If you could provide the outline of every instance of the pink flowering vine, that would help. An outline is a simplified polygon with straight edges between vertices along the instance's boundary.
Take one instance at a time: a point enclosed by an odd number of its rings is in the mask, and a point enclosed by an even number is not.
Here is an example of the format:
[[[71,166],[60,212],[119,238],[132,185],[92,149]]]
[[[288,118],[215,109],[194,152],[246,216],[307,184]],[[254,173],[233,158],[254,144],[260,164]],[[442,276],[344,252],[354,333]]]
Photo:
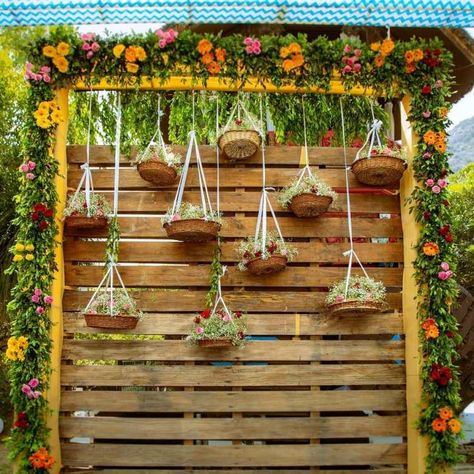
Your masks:
[[[94,40],[96,36],[94,33],[86,33],[81,35],[81,38],[83,42],[82,46],[82,50],[86,52],[86,58],[88,59],[92,59],[96,53],[100,50],[100,46],[98,42]]]
[[[33,390],[38,387],[40,383],[38,379],[36,378],[32,378],[27,384],[23,384],[21,388],[22,393],[26,395],[29,399],[36,399],[40,397],[42,393],[39,391]]]
[[[259,55],[261,52],[261,43],[259,39],[255,39],[251,37],[246,37],[243,42],[245,46],[245,52],[250,55]]]
[[[158,39],[158,44],[161,49],[163,49],[168,45],[174,42],[178,36],[178,32],[171,28],[167,30],[158,29],[155,33]]]
[[[51,80],[50,71],[51,73],[51,68],[47,66],[41,66],[38,72],[34,72],[32,63],[27,62],[25,68],[25,77],[24,75],[25,80],[29,80],[37,82],[43,81],[48,84]]]
[[[362,53],[361,49],[357,48],[353,50],[350,45],[346,44],[344,48],[344,54],[341,60],[344,65],[342,69],[342,74],[352,74],[360,72],[362,67],[360,62],[360,58]]]

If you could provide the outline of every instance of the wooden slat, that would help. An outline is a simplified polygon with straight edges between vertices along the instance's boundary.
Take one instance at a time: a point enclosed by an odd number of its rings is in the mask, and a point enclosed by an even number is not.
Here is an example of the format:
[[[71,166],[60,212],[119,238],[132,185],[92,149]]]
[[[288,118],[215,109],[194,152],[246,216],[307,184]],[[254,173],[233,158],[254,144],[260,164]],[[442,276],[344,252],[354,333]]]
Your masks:
[[[73,466],[87,465],[104,466],[139,466],[148,467],[171,466],[234,467],[295,466],[315,466],[385,464],[404,464],[406,457],[406,446],[402,444],[359,444],[327,445],[290,445],[256,446],[235,445],[231,446],[172,446],[121,444],[98,444],[86,445],[62,443],[63,464]]]
[[[215,251],[215,243],[204,243],[200,245],[189,245],[183,242],[133,242],[121,241],[120,246],[120,262],[150,263],[174,263],[211,262]],[[340,243],[332,244],[320,242],[297,242],[293,244],[298,251],[297,261],[302,262],[334,263],[343,264],[347,263],[347,257],[342,254],[348,247],[347,243]],[[66,261],[97,262],[103,262],[105,251],[105,241],[75,240],[70,239],[64,243],[64,257]],[[354,249],[362,262],[403,262],[402,243],[377,244],[373,243],[354,244]],[[236,244],[232,242],[223,242],[221,246],[221,262],[234,262],[238,260]]]
[[[307,313],[311,311],[317,312],[322,311],[327,292],[299,292],[283,290],[279,291],[225,291],[226,303],[235,310],[250,312],[262,312],[269,313],[282,312],[289,313],[298,312]],[[146,291],[132,292],[132,296],[136,298],[140,309],[146,311],[172,312],[177,311],[201,311],[205,306],[206,291],[174,290],[158,290],[150,289]],[[80,311],[86,306],[92,295],[89,291],[65,290],[63,311]],[[387,298],[388,305],[394,309],[401,309],[401,293],[388,293]]]
[[[164,440],[227,440],[231,439],[248,440],[271,440],[308,439],[316,436],[321,439],[336,438],[363,438],[373,436],[403,436],[406,431],[406,420],[404,416],[352,416],[310,418],[302,417],[264,418],[259,419],[251,418],[213,418],[176,419],[158,418],[99,417],[60,417],[60,434],[61,438],[82,437],[90,437],[95,439]]]
[[[279,219],[279,223],[285,238],[306,237],[348,237],[347,219],[334,218],[320,219],[299,219],[295,217],[284,217]],[[121,216],[119,220],[122,238],[166,238],[167,235],[158,216]],[[387,219],[381,219],[356,217],[352,219],[353,225],[353,236],[357,238],[386,237],[402,238],[401,222],[399,218]],[[253,235],[255,231],[256,217],[226,217],[220,233],[222,237],[244,238]],[[107,236],[107,230],[97,232],[88,231],[81,234],[87,236]],[[270,230],[272,229],[272,224],[269,220]]]
[[[119,213],[162,213],[167,211],[175,197],[175,190],[156,190],[146,189],[138,191],[129,191],[121,190],[119,194]],[[351,209],[353,213],[381,213],[400,214],[400,200],[398,195],[365,194],[351,194]],[[220,195],[220,209],[224,212],[258,212],[260,191],[222,191]],[[337,201],[331,206],[330,213],[346,211],[347,207],[345,193],[339,195]],[[200,203],[200,193],[196,191],[185,191],[182,199],[195,203]],[[278,193],[270,193],[269,197],[276,212],[286,212],[277,201]],[[114,194],[110,191],[100,191],[112,204]],[[210,192],[211,202],[216,203],[216,192]]]
[[[87,474],[174,474],[178,473],[195,474],[230,474],[229,470],[225,469],[214,469],[210,470],[204,469],[187,469],[183,470],[177,469],[141,469],[137,470],[129,469],[109,469],[87,470]],[[368,469],[334,470],[324,470],[318,469],[318,474],[406,474],[407,470],[400,468],[378,468],[367,470]],[[297,474],[309,474],[310,471],[306,469],[293,469],[284,471],[277,469],[265,469],[264,474]],[[231,474],[262,474],[262,470],[258,469],[232,469]],[[470,471],[466,470],[454,471],[458,474],[473,474],[474,468]],[[74,470],[68,470],[67,473],[77,473],[84,474],[83,470],[76,471]]]
[[[186,412],[192,405],[194,412],[214,413],[239,412],[254,413],[324,411],[336,412],[380,410],[389,411],[405,411],[405,392],[401,390],[342,390],[320,391],[316,395],[308,391],[197,391],[192,392],[172,391],[68,391],[61,393],[61,410],[68,412],[80,410],[106,412],[174,413]]]
[[[205,351],[185,341],[115,341],[105,340],[101,341],[65,340],[62,355],[64,360],[90,359],[97,360],[128,360],[143,361],[147,360],[166,361],[194,361],[198,360],[211,361],[217,357],[221,360],[240,361],[370,361],[387,361],[404,359],[404,343],[400,341],[367,340],[357,341],[344,340],[340,341],[249,341],[243,351],[239,348]]]
[[[269,287],[327,287],[344,278],[346,273],[346,268],[322,267],[301,267],[291,266],[284,271],[264,277],[252,275],[248,272],[242,272],[235,267],[229,267],[222,281],[222,286]],[[210,265],[192,266],[179,266],[175,267],[163,266],[131,266],[120,266],[119,271],[124,283],[128,287],[169,287],[176,288],[186,286],[209,286]],[[99,283],[103,275],[103,266],[85,266],[69,264],[65,264],[65,284],[71,286],[93,286]],[[402,268],[371,268],[370,273],[372,277],[383,282],[386,287],[400,287],[402,283]],[[363,275],[362,268],[353,268],[353,275]],[[116,281],[118,287],[120,282]]]
[[[326,364],[315,366],[306,365],[232,366],[223,367],[205,366],[82,366],[62,365],[62,385],[67,386],[148,386],[205,387],[254,386],[258,387],[271,386],[297,386],[320,385],[336,386],[343,385],[399,385],[405,382],[404,367],[392,364],[349,364],[343,365]]]
[[[376,334],[381,335],[386,334],[390,335],[403,333],[402,313],[385,313],[387,314],[355,315],[299,314],[299,335],[305,336],[318,335],[353,335]],[[189,333],[193,314],[173,313],[147,313],[134,330],[124,331],[129,334],[160,335],[175,335],[182,336]],[[296,329],[295,314],[247,314],[248,322],[247,335],[295,336]],[[64,333],[101,333],[107,331],[91,328],[85,325],[84,317],[79,313],[65,312],[64,317]]]
[[[308,156],[311,165],[338,166],[344,166],[343,148],[337,147],[308,147]],[[281,164],[292,165],[296,167],[299,165],[301,148],[300,146],[280,146],[266,146],[266,163],[269,165]],[[90,165],[108,165],[110,166],[114,164],[114,147],[107,145],[92,145],[90,151]],[[82,164],[86,162],[86,147],[83,145],[69,145],[67,149],[67,159],[70,164]],[[207,145],[201,145],[199,148],[203,163],[216,163],[216,155],[215,146]],[[130,158],[122,154],[120,162],[122,166],[130,165],[136,156],[136,150],[132,150]],[[177,153],[184,157],[186,153],[186,146],[178,145],[173,145],[172,149]],[[261,153],[256,154],[244,163],[261,164]],[[354,159],[358,149],[354,148],[347,148],[347,152],[348,160],[352,161]],[[221,157],[221,164],[229,163]]]

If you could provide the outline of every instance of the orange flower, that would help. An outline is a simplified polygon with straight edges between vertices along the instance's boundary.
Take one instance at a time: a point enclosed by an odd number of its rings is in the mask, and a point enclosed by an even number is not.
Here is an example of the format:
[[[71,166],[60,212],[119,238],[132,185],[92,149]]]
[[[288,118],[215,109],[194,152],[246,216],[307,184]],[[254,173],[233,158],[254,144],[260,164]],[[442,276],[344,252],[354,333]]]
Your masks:
[[[297,54],[293,55],[292,59],[294,66],[295,67],[299,67],[303,65],[304,63],[304,56],[301,54]]]
[[[406,51],[404,56],[407,63],[412,63],[414,62],[414,58],[415,56],[413,51],[409,50],[407,51]]]
[[[213,61],[207,66],[208,71],[212,74],[217,74],[220,72],[221,68],[221,67],[217,62]]]
[[[225,62],[226,56],[226,50],[222,48],[216,48],[215,51],[215,53],[217,61],[222,63]]]
[[[291,53],[288,47],[284,47],[280,48],[280,57],[283,59],[287,58],[290,54]]]
[[[451,408],[445,406],[445,407],[440,408],[438,412],[440,418],[447,421],[453,418],[453,412]]]
[[[138,71],[139,67],[139,65],[135,63],[131,62],[127,62],[126,65],[126,70],[131,73],[135,73]]]
[[[417,62],[422,60],[423,58],[423,51],[420,49],[416,49],[413,51],[414,55],[414,61],[416,61]]]
[[[461,422],[457,419],[453,418],[454,419],[449,420],[448,424],[449,428],[452,433],[457,434],[461,431],[462,427],[462,426]]]
[[[287,60],[284,60],[282,66],[285,71],[286,72],[290,72],[295,66],[293,60],[289,59],[285,59]]]
[[[290,44],[288,48],[290,53],[296,54],[300,54],[302,50],[300,45],[298,43],[294,42]]]
[[[434,256],[438,254],[439,254],[439,247],[437,243],[433,242],[426,242],[423,246],[423,251],[425,255],[430,256]]]
[[[36,469],[50,469],[55,462],[54,458],[49,455],[48,451],[44,448],[40,448],[39,450],[35,452],[32,456],[29,457],[29,461],[32,467]]]
[[[211,53],[205,53],[205,54],[201,56],[201,62],[205,65],[207,65],[214,61],[214,55]]]
[[[437,141],[445,141],[446,137],[446,133],[443,131],[439,131],[441,132],[437,132]]]
[[[378,52],[380,50],[381,44],[380,42],[373,42],[375,43],[371,43],[370,48],[373,51]]]
[[[436,327],[436,323],[434,319],[433,318],[429,318],[423,322],[421,327],[423,328],[421,329],[428,330],[431,326],[435,325]]]
[[[374,58],[374,62],[375,66],[379,68],[383,66],[385,60],[383,55],[379,54]]]
[[[206,39],[201,39],[203,40],[200,40],[197,46],[197,49],[200,54],[203,55],[210,52],[212,49],[212,44],[210,41]]]
[[[438,114],[441,118],[445,118],[447,115],[449,111],[447,107],[440,107],[438,111]]]
[[[393,50],[395,46],[395,45],[394,41],[390,38],[386,38],[382,43],[380,47],[381,54],[385,56],[388,56]]]
[[[445,420],[440,418],[435,418],[437,419],[433,420],[432,425],[433,430],[437,432],[444,432],[447,428],[447,424]]]
[[[433,145],[436,143],[437,139],[438,138],[436,133],[431,130],[429,130],[423,135],[423,139],[425,143],[429,145]]]
[[[130,46],[126,48],[125,53],[125,59],[129,62],[133,62],[137,60],[137,56],[135,47],[134,46]]]
[[[135,48],[135,53],[137,60],[141,62],[144,61],[147,57],[146,53],[143,47],[139,46]]]
[[[437,141],[434,146],[435,146],[435,149],[440,153],[445,153],[447,147],[445,142],[441,141]]]
[[[427,339],[436,339],[438,336],[439,338],[439,330],[437,326],[431,326],[425,333]]]
[[[408,74],[410,74],[416,70],[416,66],[415,63],[407,63],[405,67],[405,72]]]
[[[69,67],[69,63],[67,59],[61,56],[55,56],[57,57],[53,58],[53,63],[61,73],[63,73],[67,72]]]
[[[42,52],[44,56],[48,57],[53,58],[57,55],[57,51],[55,47],[50,45],[47,45],[43,47]]]

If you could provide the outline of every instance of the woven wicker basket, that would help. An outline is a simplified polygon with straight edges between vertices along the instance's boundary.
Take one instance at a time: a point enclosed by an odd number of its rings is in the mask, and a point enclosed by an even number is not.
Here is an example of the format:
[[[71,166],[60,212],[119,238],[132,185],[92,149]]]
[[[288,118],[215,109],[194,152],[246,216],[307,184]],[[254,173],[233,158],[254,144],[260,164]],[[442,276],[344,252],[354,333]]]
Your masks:
[[[165,224],[163,224],[169,238],[172,239],[187,242],[202,242],[216,239],[221,226],[220,224],[214,221],[206,221],[202,219],[184,219]]]
[[[259,258],[254,259],[248,262],[247,267],[248,271],[252,274],[257,275],[269,275],[274,273],[279,272],[285,269],[287,265],[287,259],[285,256],[277,255],[272,255],[266,260]]]
[[[218,145],[222,153],[230,160],[236,161],[248,159],[257,152],[261,143],[261,138],[259,133],[254,130],[230,130],[223,133],[218,140]]]
[[[386,303],[367,300],[366,301],[348,300],[347,301],[336,303],[334,303],[327,305],[327,310],[332,314],[336,314],[373,313],[382,312],[386,307]]]
[[[320,196],[313,193],[304,193],[293,197],[289,206],[292,212],[298,217],[316,217],[327,211],[333,200],[331,196]]]
[[[74,215],[66,217],[65,222],[65,226],[69,234],[74,233],[74,231],[87,230],[99,230],[107,227],[108,222],[106,217],[90,217],[78,215]]]
[[[212,339],[202,339],[197,342],[200,347],[209,348],[224,347],[228,347],[232,346],[232,342],[230,338],[228,337],[220,337],[222,338]]]
[[[364,184],[375,186],[381,186],[395,184],[399,182],[407,166],[405,161],[403,159],[387,155],[373,155],[369,158],[362,158],[354,162],[351,167],[352,171],[355,175],[358,181]]]
[[[136,166],[141,177],[145,180],[154,184],[158,186],[169,186],[175,183],[177,177],[177,173],[175,169],[169,166],[164,162],[152,159],[152,160],[140,163]]]
[[[133,329],[137,326],[138,318],[130,316],[123,316],[119,315],[112,317],[107,314],[84,314],[85,320],[88,327],[106,329]]]

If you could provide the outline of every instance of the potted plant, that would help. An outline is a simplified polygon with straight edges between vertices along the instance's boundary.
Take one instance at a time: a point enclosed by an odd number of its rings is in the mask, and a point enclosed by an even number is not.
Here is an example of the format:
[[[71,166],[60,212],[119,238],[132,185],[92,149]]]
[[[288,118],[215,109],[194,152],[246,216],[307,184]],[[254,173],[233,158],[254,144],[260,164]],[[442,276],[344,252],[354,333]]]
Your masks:
[[[229,160],[238,161],[244,160],[254,155],[260,147],[261,143],[261,136],[255,125],[256,121],[251,118],[238,118],[228,123],[221,132],[218,141],[218,145],[221,151]]]
[[[70,233],[76,230],[98,230],[107,227],[111,210],[106,198],[102,195],[97,193],[91,192],[89,196],[89,205],[87,205],[86,191],[80,191],[69,197],[64,213],[65,219],[65,225]]]
[[[366,276],[353,276],[349,278],[346,295],[346,280],[342,280],[331,287],[326,299],[326,306],[329,311],[334,314],[355,313],[364,313],[379,312],[386,308],[385,295],[386,297],[386,290],[383,283]]]
[[[211,210],[206,212],[201,206],[192,204],[184,201],[175,212],[170,209],[162,219],[162,224],[166,231],[169,238],[186,242],[202,242],[212,240],[216,238],[221,227],[221,219],[219,213]]]
[[[262,242],[262,237],[256,238],[250,237],[240,242],[238,249],[239,258],[240,260],[238,266],[239,270],[244,271],[248,270],[251,274],[258,275],[267,275],[284,270],[289,262],[293,260],[297,253],[296,249],[272,233],[266,234],[265,242]]]
[[[336,199],[337,195],[332,188],[323,182],[316,176],[312,174],[311,175],[303,176],[294,180],[290,185],[286,187],[280,192],[278,200],[281,206],[286,209],[290,209],[297,217],[315,217],[327,211],[329,207]]]
[[[143,315],[136,307],[135,299],[131,298],[126,290],[122,288],[112,290],[108,289],[104,289],[94,297],[84,311],[84,315],[87,326],[95,328],[110,329],[134,329]]]
[[[143,179],[158,186],[169,186],[176,182],[177,177],[181,174],[181,156],[173,152],[170,146],[166,146],[162,144],[150,143],[142,152],[138,154],[136,160],[138,172]]]
[[[392,185],[399,182],[407,166],[406,160],[401,146],[394,141],[389,139],[385,145],[379,144],[367,149],[361,148],[357,154],[355,161],[351,164],[351,169],[359,182],[369,185],[378,186]]]
[[[187,338],[187,340],[202,347],[219,347],[240,346],[244,344],[246,328],[246,319],[240,311],[233,312],[223,307],[218,309],[213,310],[209,308],[203,311],[194,318],[194,323],[190,334]]]

